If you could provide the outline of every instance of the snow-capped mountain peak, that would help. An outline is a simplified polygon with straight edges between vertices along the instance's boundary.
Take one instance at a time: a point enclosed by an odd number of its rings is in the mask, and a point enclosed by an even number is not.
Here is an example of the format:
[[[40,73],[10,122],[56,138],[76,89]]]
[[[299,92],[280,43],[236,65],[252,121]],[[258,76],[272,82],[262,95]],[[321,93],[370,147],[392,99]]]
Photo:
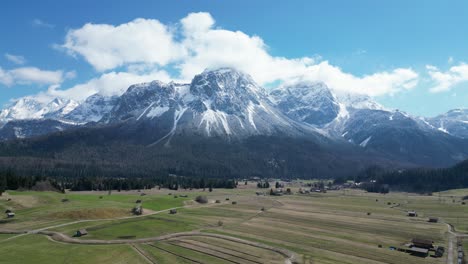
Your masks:
[[[438,130],[448,134],[463,138],[468,138],[468,109],[464,108],[458,108],[460,109],[455,109],[448,111],[448,112],[432,118],[427,119],[426,121]]]
[[[290,85],[282,86],[270,92],[270,96],[277,107],[287,115],[295,120],[313,125],[321,126],[330,122],[336,118],[340,110],[339,103],[325,84],[320,82],[316,83],[303,82]]]

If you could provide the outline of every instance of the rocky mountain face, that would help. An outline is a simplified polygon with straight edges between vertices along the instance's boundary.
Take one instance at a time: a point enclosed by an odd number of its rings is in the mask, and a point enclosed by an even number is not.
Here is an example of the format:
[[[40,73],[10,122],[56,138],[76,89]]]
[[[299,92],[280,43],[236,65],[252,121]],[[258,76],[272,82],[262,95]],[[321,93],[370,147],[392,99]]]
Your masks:
[[[136,123],[144,123],[159,127],[158,132],[165,131],[166,133],[160,141],[167,140],[175,134],[185,134],[200,135],[209,137],[240,138],[255,135],[271,135],[280,133],[291,135],[303,134],[311,129],[297,123],[283,115],[280,111],[273,106],[265,90],[257,85],[249,76],[231,69],[220,69],[213,71],[207,71],[194,77],[190,84],[164,83],[156,81],[131,86],[116,102],[114,108],[100,121],[108,124],[125,121]]]
[[[223,68],[200,73],[188,84],[154,82],[131,85],[122,96],[107,97],[96,94],[79,103],[57,99],[47,103],[40,103],[32,98],[24,98],[0,112],[0,140],[7,140],[25,138],[51,134],[48,138],[54,138],[54,133],[74,128],[75,133],[89,133],[90,141],[100,137],[100,144],[107,142],[128,142],[150,148],[171,147],[176,150],[182,142],[206,142],[215,140],[224,144],[252,144],[252,139],[278,138],[288,141],[309,140],[315,148],[301,151],[300,143],[293,155],[316,155],[322,155],[334,160],[344,160],[346,155],[354,155],[370,162],[395,162],[405,165],[446,166],[468,157],[467,110],[455,110],[434,118],[426,119],[411,116],[403,112],[386,109],[368,97],[349,94],[334,94],[324,83],[300,83],[280,87],[269,92],[255,83],[250,76],[229,68]],[[269,159],[269,166],[280,166],[282,160],[268,153],[261,154]],[[206,149],[199,154],[206,155],[213,149]],[[82,140],[70,135],[69,141]],[[336,166],[325,163],[318,166]],[[274,146],[279,142],[268,142]]]
[[[421,118],[411,116],[397,110],[387,110],[367,96],[362,96],[347,94],[333,95],[329,89],[323,84],[312,84],[304,90],[307,85],[302,84],[291,87],[287,87],[273,90],[271,94],[279,109],[295,120],[307,123],[321,128],[328,136],[337,140],[342,139],[355,146],[367,151],[374,151],[392,159],[418,164],[441,166],[463,160],[468,156],[468,141],[458,138],[463,132],[464,120],[468,120],[461,111],[441,116],[436,122],[434,119],[429,122]],[[447,124],[451,132],[435,127],[434,122]],[[315,117],[309,119],[309,115]]]
[[[86,99],[83,103],[79,104],[66,114],[61,116],[61,120],[66,120],[72,123],[81,124],[85,124],[91,122],[97,122],[99,121],[114,108],[119,98],[116,96],[110,97],[106,97],[99,94],[94,94]]]
[[[281,87],[270,92],[270,96],[275,103],[277,108],[289,117],[297,121],[318,126],[322,126],[331,122],[338,117],[340,109],[340,105],[326,85],[322,83],[298,83],[298,84]]]
[[[452,135],[462,138],[468,139],[468,109],[455,109],[446,113],[427,120],[428,123],[438,130],[446,133]]]

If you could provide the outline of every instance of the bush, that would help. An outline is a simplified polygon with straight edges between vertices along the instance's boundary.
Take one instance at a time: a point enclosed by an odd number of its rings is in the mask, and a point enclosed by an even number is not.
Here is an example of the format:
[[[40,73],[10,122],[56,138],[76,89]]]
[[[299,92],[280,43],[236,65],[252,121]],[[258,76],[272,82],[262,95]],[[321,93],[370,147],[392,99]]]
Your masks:
[[[195,201],[199,203],[204,204],[208,203],[208,198],[205,196],[197,196],[195,199]]]
[[[218,226],[223,226],[223,221],[219,220],[218,222]]]

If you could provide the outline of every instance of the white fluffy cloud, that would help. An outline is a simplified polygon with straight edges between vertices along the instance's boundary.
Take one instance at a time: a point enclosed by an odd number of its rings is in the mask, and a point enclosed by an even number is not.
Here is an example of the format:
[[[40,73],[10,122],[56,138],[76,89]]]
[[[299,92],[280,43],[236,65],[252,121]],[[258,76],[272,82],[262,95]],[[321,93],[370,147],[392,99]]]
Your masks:
[[[139,18],[127,23],[116,26],[105,24],[86,24],[82,28],[71,30],[67,33],[65,43],[61,46],[71,54],[78,54],[82,56],[98,71],[105,71],[129,64],[138,63],[144,63],[161,65],[165,65],[184,54],[183,50],[173,39],[173,35],[169,28],[156,20]]]
[[[11,62],[16,63],[14,64],[22,65],[26,63],[26,59],[23,56],[10,54],[9,53],[5,53],[5,58]]]
[[[42,70],[38,68],[34,67],[22,67],[9,70],[4,70],[0,67],[0,83],[7,86],[11,86],[17,84],[23,85],[32,84],[43,85],[60,84],[64,79],[73,77],[73,72],[69,72],[65,73],[60,70],[54,71]]]
[[[117,95],[121,95],[130,85],[138,83],[147,82],[150,80],[170,81],[170,77],[165,71],[155,71],[145,74],[140,74],[125,72],[111,72],[103,74],[100,77],[94,78],[85,83],[76,85],[68,89],[62,90],[56,85],[50,87],[47,92],[39,94],[42,97],[48,97],[50,99],[57,97],[72,99],[78,101],[83,100],[96,93],[108,96]]]
[[[463,82],[468,82],[468,64],[462,63],[458,65],[450,67],[448,71],[443,72],[436,67],[431,65],[427,65],[426,68],[432,81],[435,83],[433,87],[430,88],[430,91],[434,93],[448,91],[452,89],[455,86]]]
[[[228,66],[237,68],[252,75],[255,80],[261,84],[270,83],[276,81],[289,81],[297,79],[316,81],[323,81],[333,89],[337,91],[344,91],[374,96],[386,94],[392,94],[405,89],[410,89],[416,86],[418,79],[418,74],[411,69],[395,69],[389,72],[381,72],[361,77],[346,73],[336,66],[330,65],[327,61],[317,62],[314,58],[306,57],[289,59],[289,58],[271,56],[268,52],[268,48],[260,37],[247,35],[243,32],[212,28],[215,22],[208,13],[191,14],[182,20],[184,38],[182,44],[190,52],[179,65],[182,79],[189,79],[206,68],[214,68]]]
[[[83,57],[88,62],[98,71],[106,71],[124,68],[133,76],[151,77],[150,71],[155,67],[159,69],[169,67],[177,69],[179,73],[171,77],[188,81],[195,75],[206,69],[222,67],[234,67],[251,75],[259,83],[263,85],[277,81],[287,82],[292,80],[303,79],[314,81],[323,81],[333,89],[337,91],[344,91],[375,96],[395,93],[415,87],[418,82],[418,74],[410,68],[399,68],[383,72],[379,72],[363,76],[356,76],[346,72],[326,61],[318,61],[312,57],[290,58],[272,56],[269,52],[267,46],[259,36],[252,36],[239,31],[232,31],[215,27],[215,21],[210,13],[190,13],[175,26],[169,26],[153,19],[136,19],[128,23],[119,25],[97,24],[87,24],[80,28],[71,30],[66,35],[65,42],[61,47],[71,54]],[[84,85],[94,82],[103,78],[105,74],[99,78],[94,79]],[[82,86],[75,86],[75,90]],[[116,88],[119,92],[121,87]]]
[[[399,68],[388,72],[386,71],[358,77],[348,73],[343,72],[340,68],[329,64],[327,61],[325,61],[309,67],[308,66],[301,78],[316,81],[322,81],[324,82],[333,89],[338,92],[346,92],[369,95],[370,96],[378,96],[387,94],[391,95],[404,90],[408,90],[414,88],[418,83],[418,74],[411,69]]]

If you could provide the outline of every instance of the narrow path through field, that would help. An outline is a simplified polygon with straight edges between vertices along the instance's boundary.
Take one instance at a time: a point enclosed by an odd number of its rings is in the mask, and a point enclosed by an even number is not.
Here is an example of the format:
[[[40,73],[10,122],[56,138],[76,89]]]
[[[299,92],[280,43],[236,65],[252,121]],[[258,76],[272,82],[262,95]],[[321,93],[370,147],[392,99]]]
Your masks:
[[[145,252],[140,248],[136,245],[134,245],[132,244],[131,246],[134,251],[138,254],[148,263],[152,264],[156,264],[156,262],[149,258]]]
[[[456,242],[458,238],[468,238],[468,234],[462,233],[457,233],[452,225],[448,223],[445,224],[448,226],[449,234],[449,245],[447,255],[447,264],[452,264],[456,263],[453,261],[455,260],[454,255],[457,252],[454,252],[454,246],[453,246]],[[454,239],[455,237],[455,241]]]

